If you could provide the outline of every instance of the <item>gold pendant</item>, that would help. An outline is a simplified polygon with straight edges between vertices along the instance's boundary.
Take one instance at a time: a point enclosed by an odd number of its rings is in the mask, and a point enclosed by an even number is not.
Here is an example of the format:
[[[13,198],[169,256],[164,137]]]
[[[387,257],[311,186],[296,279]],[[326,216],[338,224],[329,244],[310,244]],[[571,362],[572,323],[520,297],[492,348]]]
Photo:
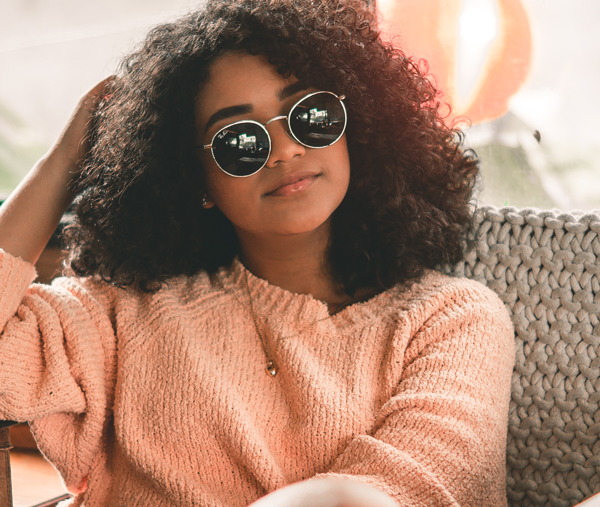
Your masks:
[[[267,374],[272,377],[276,376],[277,372],[277,369],[273,362],[274,361],[269,361],[266,367]]]

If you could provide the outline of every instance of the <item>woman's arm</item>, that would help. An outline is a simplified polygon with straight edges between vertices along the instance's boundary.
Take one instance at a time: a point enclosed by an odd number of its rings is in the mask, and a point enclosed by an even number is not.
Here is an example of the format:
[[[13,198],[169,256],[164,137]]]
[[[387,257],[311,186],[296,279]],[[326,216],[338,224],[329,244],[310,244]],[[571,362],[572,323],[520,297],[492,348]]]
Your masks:
[[[72,279],[66,279],[52,287],[45,285],[30,285],[35,275],[34,264],[74,196],[70,186],[88,149],[89,122],[98,100],[105,91],[109,78],[97,85],[81,99],[57,142],[37,164],[0,209],[0,258],[0,419],[31,421],[38,445],[59,469],[68,488],[75,493],[84,490],[91,465],[102,450],[104,429],[110,415],[116,372],[116,339],[110,318],[112,300],[110,287],[98,287]]]
[[[71,203],[74,196],[70,184],[79,169],[80,162],[84,157],[89,147],[88,142],[90,118],[111,77],[103,80],[81,98],[61,135],[49,152],[39,161],[7,200],[0,208],[0,248],[33,264],[41,254],[57,225],[62,215]]]
[[[382,407],[378,415],[378,428],[371,434],[356,435],[327,471],[315,478],[340,478],[367,483],[385,492],[403,506],[441,505],[459,507],[495,507],[506,506],[505,480],[506,440],[511,381],[515,351],[513,326],[505,307],[492,291],[473,281],[445,279],[434,285],[431,281],[420,285],[422,293],[413,292],[414,305],[401,315],[393,344],[389,352],[389,362],[403,365],[395,393]],[[426,288],[430,284],[437,287],[429,294]]]

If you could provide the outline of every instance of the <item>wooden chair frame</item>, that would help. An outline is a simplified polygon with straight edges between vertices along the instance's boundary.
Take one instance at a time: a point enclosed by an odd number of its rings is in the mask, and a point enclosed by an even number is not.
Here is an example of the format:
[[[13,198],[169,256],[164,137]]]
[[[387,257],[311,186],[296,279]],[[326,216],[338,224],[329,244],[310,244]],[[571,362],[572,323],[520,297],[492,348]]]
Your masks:
[[[0,507],[13,507],[11,472],[10,465],[10,451],[11,447],[9,430],[11,426],[18,424],[14,421],[0,421]],[[31,507],[56,507],[59,502],[71,498],[71,494],[64,494],[57,497],[53,498],[34,505]]]

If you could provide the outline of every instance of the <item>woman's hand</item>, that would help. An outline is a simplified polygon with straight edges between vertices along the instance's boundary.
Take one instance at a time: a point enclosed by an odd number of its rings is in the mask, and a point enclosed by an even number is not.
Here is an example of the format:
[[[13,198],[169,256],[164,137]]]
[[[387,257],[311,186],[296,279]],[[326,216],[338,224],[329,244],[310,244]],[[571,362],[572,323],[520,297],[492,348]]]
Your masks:
[[[83,161],[90,147],[89,142],[91,118],[100,100],[106,96],[108,86],[115,78],[115,76],[110,76],[97,83],[93,88],[80,98],[65,127],[52,147],[49,151],[45,158],[57,157],[64,161],[63,169],[67,171],[72,175],[78,172],[81,161]]]
[[[299,482],[280,489],[252,503],[249,507],[399,507],[397,503],[388,495],[373,487],[356,481],[331,478],[322,478]]]
[[[79,171],[81,162],[89,149],[90,121],[97,104],[107,91],[107,86],[114,77],[112,76],[100,82],[80,99],[67,124],[56,142],[49,151],[34,167],[0,208],[0,248],[31,263],[35,263],[49,240],[61,217],[73,200],[74,196],[71,183]]]

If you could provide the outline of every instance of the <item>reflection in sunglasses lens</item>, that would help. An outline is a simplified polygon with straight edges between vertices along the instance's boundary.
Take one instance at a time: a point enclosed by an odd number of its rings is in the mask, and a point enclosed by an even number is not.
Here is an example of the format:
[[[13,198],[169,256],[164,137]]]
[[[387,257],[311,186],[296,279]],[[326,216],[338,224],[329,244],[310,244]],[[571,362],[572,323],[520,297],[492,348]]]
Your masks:
[[[228,127],[217,134],[213,141],[213,155],[220,167],[226,172],[235,176],[247,176],[256,172],[265,164],[269,154],[269,139],[263,128],[253,123],[243,122]]]
[[[326,147],[338,140],[343,133],[345,121],[345,111],[339,99],[328,93],[317,93],[300,102],[290,113],[290,123],[292,132],[300,142],[310,147]]]

